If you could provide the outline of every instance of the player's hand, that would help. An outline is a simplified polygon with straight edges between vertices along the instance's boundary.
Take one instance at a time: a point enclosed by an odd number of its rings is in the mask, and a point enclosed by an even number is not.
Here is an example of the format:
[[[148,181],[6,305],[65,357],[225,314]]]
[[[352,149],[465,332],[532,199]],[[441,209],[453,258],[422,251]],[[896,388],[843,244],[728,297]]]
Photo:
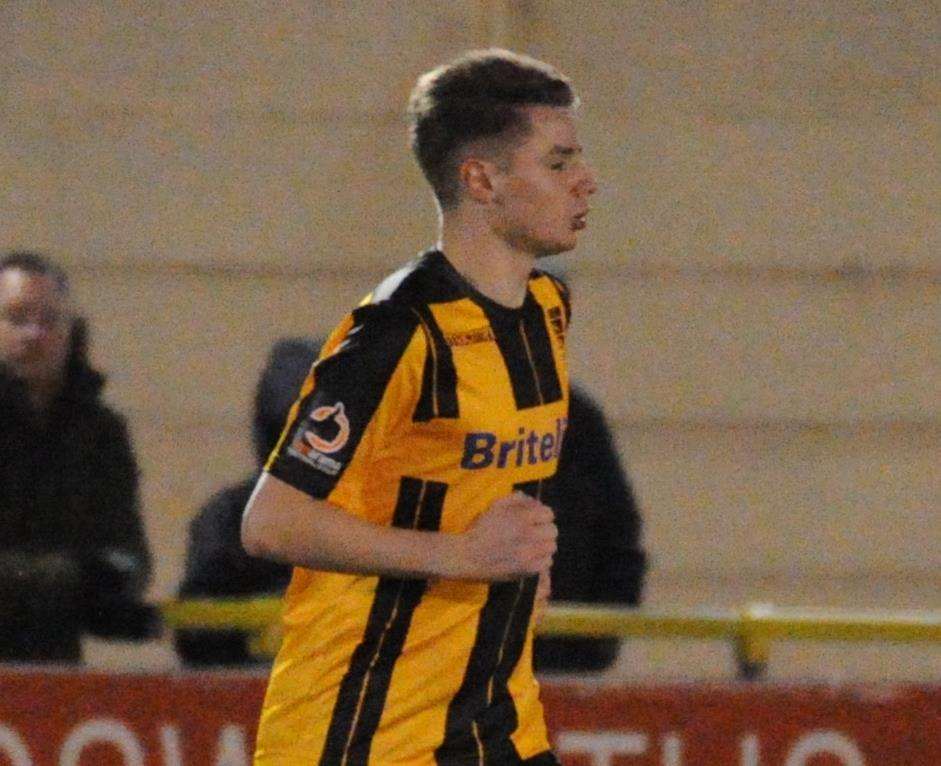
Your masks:
[[[462,551],[459,578],[492,581],[511,580],[549,570],[556,547],[557,531],[552,510],[538,501],[522,493],[518,492],[494,501],[491,505],[460,538]]]

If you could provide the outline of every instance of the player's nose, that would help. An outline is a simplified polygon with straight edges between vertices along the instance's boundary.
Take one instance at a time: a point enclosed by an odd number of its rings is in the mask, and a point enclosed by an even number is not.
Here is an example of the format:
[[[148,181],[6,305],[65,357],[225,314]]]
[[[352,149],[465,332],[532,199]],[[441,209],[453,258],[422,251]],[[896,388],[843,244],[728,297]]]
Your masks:
[[[598,188],[595,171],[593,167],[586,163],[584,166],[584,172],[577,185],[577,190],[579,194],[586,197],[595,194]]]

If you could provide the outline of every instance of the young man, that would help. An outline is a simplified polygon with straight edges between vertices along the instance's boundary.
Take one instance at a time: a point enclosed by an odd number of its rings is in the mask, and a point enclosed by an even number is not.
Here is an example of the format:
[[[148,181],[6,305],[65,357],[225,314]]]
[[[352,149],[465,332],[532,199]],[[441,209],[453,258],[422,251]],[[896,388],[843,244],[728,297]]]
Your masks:
[[[539,574],[548,572],[556,542],[552,512],[539,501],[545,481],[554,474],[567,418],[568,390],[564,342],[570,311],[564,286],[533,268],[538,258],[574,248],[596,186],[576,136],[570,82],[546,64],[504,51],[474,52],[419,78],[409,105],[414,151],[442,210],[439,245],[385,280],[332,334],[311,373],[243,518],[242,538],[247,551],[298,565],[286,596],[284,643],[275,663],[260,723],[255,764],[554,764],[531,664],[532,618]]]

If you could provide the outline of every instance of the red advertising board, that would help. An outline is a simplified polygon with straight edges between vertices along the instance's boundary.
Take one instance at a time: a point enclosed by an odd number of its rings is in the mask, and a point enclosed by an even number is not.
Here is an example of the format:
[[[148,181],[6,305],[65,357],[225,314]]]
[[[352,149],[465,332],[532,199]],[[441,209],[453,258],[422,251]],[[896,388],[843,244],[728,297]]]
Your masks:
[[[239,766],[250,763],[251,746],[265,687],[265,678],[247,674],[205,673],[154,675],[61,672],[0,672],[0,766],[218,766]]]
[[[545,685],[543,697],[557,752],[567,766],[941,766],[941,687],[790,687],[732,684],[634,687],[626,688]]]
[[[565,766],[941,766],[941,687],[780,687],[768,685],[686,685],[613,687],[608,685],[544,683],[543,696],[556,748]],[[247,766],[265,679],[255,675],[219,673],[148,675],[113,675],[89,672],[22,671],[0,671],[0,766]]]

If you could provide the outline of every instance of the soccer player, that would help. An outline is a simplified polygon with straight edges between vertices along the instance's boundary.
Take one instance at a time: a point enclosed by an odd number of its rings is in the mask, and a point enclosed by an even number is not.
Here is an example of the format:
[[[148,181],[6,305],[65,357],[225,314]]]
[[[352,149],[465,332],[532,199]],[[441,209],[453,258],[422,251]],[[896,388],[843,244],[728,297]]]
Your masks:
[[[297,565],[285,598],[283,645],[275,661],[260,721],[255,763],[259,766],[307,764],[554,764],[531,663],[533,607],[543,596],[557,536],[551,512],[539,499],[556,466],[566,424],[568,387],[564,341],[570,314],[566,288],[533,267],[537,258],[574,249],[596,185],[576,135],[574,92],[568,80],[547,64],[501,49],[470,53],[419,78],[408,103],[413,151],[440,204],[439,244],[387,278],[333,332],[311,372],[243,517],[242,538],[247,551]]]

